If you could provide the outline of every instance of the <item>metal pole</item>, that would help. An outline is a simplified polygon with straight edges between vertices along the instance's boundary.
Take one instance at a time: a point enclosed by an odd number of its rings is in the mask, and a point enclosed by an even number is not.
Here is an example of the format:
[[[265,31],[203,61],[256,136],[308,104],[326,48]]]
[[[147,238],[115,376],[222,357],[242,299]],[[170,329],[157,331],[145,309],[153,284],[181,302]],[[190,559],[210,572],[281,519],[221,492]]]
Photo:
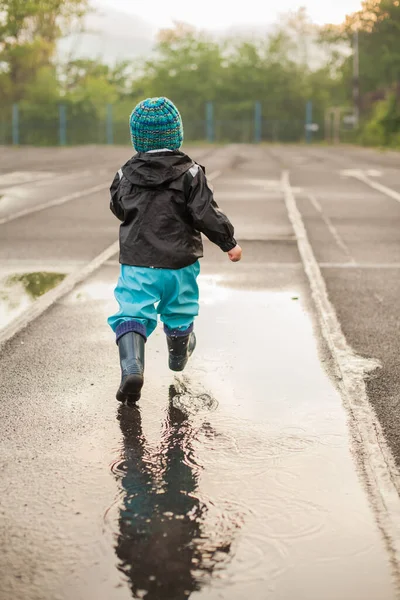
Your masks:
[[[329,109],[326,111],[325,118],[325,139],[328,143],[332,143],[333,141],[332,123],[333,109]]]
[[[353,50],[353,96],[354,108],[355,126],[357,127],[359,123],[359,110],[360,93],[359,76],[359,33],[357,29],[354,33]]]
[[[207,102],[206,105],[206,138],[208,142],[212,143],[214,140],[214,109],[213,102]]]
[[[67,130],[66,107],[66,106],[62,104],[60,105],[59,106],[59,145],[61,146],[65,146],[67,142]]]
[[[334,112],[334,143],[339,145],[340,141],[340,128],[341,114],[341,110],[340,108],[336,108]]]
[[[14,103],[12,107],[12,141],[13,145],[19,145],[20,141],[19,136],[19,107],[17,103]]]
[[[313,106],[312,101],[308,101],[306,105],[306,143],[311,143],[312,139],[312,133],[311,129],[312,119],[312,114]]]
[[[107,143],[108,145],[112,145],[114,143],[113,126],[113,106],[110,104],[108,104],[107,107],[106,129],[106,133]]]
[[[274,142],[278,142],[279,140],[279,123],[281,123],[277,120],[276,119],[273,123],[273,140]]]
[[[256,102],[255,104],[254,115],[254,142],[256,143],[260,143],[262,138],[262,107],[260,102]]]

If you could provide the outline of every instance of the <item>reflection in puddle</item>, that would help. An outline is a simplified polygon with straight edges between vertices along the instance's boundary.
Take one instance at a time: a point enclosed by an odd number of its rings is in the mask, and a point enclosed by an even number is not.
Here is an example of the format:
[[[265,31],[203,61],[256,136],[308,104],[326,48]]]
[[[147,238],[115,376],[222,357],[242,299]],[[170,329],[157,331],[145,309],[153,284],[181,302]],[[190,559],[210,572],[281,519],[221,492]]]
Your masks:
[[[30,273],[18,273],[6,276],[0,283],[0,327],[4,327],[23,312],[27,308],[38,298],[56,286],[65,278],[65,274],[53,272],[32,272]]]
[[[242,525],[240,515],[222,513],[198,493],[198,479],[202,469],[194,452],[193,442],[199,434],[198,429],[194,429],[189,416],[176,407],[176,402],[182,399],[182,391],[170,386],[170,400],[160,445],[156,450],[150,447],[143,433],[140,408],[120,407],[119,420],[123,436],[122,458],[113,465],[112,470],[120,481],[122,489],[122,505],[119,511],[119,531],[117,537],[116,553],[119,560],[119,568],[128,578],[134,598],[177,600],[186,598],[209,582],[211,576],[221,571],[231,559],[231,546],[235,531]],[[204,434],[210,435],[210,424],[204,424],[199,427],[206,430]]]

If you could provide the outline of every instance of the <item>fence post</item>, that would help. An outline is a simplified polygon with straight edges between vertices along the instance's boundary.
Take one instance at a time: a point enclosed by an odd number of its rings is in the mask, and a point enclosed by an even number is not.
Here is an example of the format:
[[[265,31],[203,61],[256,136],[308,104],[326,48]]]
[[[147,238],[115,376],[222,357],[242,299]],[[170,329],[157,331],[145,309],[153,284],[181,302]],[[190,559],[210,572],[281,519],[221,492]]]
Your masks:
[[[14,103],[12,107],[12,141],[13,145],[19,145],[20,141],[19,136],[19,107],[17,103]]]
[[[273,141],[275,142],[279,142],[279,124],[280,124],[279,120],[275,120],[273,124]]]
[[[62,104],[60,105],[59,106],[59,145],[61,146],[65,146],[67,142],[67,127],[66,110],[66,106]]]
[[[254,111],[254,142],[256,143],[260,143],[262,138],[262,107],[260,102],[256,102],[255,104]]]
[[[207,102],[206,105],[206,138],[208,142],[212,143],[214,140],[214,107],[213,102]]]
[[[313,115],[312,117],[313,107],[312,101],[308,100],[306,106],[306,124],[305,128],[306,132],[306,144],[311,143],[312,139],[312,130],[311,128]]]
[[[107,144],[111,146],[114,142],[113,121],[113,108],[112,104],[108,104],[107,106],[106,127],[106,136]]]

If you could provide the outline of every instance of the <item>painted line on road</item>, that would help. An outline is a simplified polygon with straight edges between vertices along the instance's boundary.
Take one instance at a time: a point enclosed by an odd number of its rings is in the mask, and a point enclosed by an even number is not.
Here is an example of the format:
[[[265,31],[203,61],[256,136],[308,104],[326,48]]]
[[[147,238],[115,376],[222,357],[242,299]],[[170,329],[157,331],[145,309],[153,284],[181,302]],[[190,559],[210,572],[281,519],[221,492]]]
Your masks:
[[[339,248],[342,250],[347,257],[350,263],[355,264],[357,263],[351,254],[349,249],[341,237],[336,228],[333,224],[329,217],[325,215],[322,208],[320,204],[315,196],[311,194],[306,194],[316,211],[320,214],[321,218],[327,227]]]
[[[358,463],[362,471],[365,485],[379,526],[399,575],[400,557],[400,501],[399,497],[400,479],[393,456],[387,444],[379,421],[372,406],[368,400],[365,383],[365,377],[381,365],[378,361],[358,356],[348,344],[342,330],[334,308],[329,299],[325,282],[309,241],[307,233],[290,184],[289,171],[283,171],[281,180],[287,212],[297,237],[298,247],[309,282],[317,311],[322,332],[337,367],[342,398],[350,418],[352,439]]]
[[[0,225],[7,223],[25,216],[39,212],[49,208],[55,207],[76,199],[78,199],[105,190],[109,188],[109,183],[104,183],[84,190],[78,191],[54,200],[31,207],[32,208],[25,209],[7,217],[0,218]]]
[[[7,217],[0,218],[0,225],[2,225],[25,216],[27,216],[42,211],[46,209],[55,207],[71,201],[77,199],[102,191],[109,189],[110,185],[109,183],[104,183],[93,187],[73,193],[51,201],[40,204],[30,208],[25,209]],[[216,170],[206,177],[211,182],[221,175],[221,170]]]
[[[16,180],[6,184],[1,182],[1,175],[0,178],[0,189],[2,194],[12,194],[12,190],[23,187],[24,188],[29,186],[29,189],[34,189],[40,187],[54,185],[54,181],[57,180],[57,186],[60,182],[64,182],[73,179],[78,179],[81,177],[95,176],[96,177],[106,175],[107,173],[106,169],[92,170],[86,169],[84,170],[80,170],[74,171],[64,174],[58,171],[53,172],[44,178],[35,178],[31,180],[24,180],[20,181]]]
[[[47,180],[52,180],[56,174],[52,172],[40,171],[13,171],[9,172],[0,174],[0,188],[12,187],[18,185],[34,184],[41,183]]]
[[[400,263],[359,263],[355,262],[339,263],[330,263],[322,262],[318,263],[321,268],[328,269],[326,268],[347,269],[400,269]]]
[[[348,176],[352,177],[364,183],[370,187],[374,189],[395,200],[400,203],[400,193],[378,182],[372,180],[366,175],[360,172],[353,171],[355,172],[349,172]]]
[[[0,331],[0,346],[18,334],[53,305],[63,297],[72,291],[77,285],[85,280],[104,264],[108,262],[113,256],[119,252],[119,240],[112,244],[96,257],[82,268],[70,274],[58,286],[46,293],[32,304],[25,312]],[[221,175],[221,171],[214,171],[208,177],[209,181],[214,180]]]

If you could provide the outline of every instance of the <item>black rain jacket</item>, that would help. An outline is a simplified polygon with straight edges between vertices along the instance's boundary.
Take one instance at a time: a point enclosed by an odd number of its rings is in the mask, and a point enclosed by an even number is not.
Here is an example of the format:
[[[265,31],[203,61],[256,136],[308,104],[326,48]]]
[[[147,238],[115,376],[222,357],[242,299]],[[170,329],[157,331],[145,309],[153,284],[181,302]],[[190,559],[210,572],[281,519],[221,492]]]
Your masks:
[[[116,175],[110,188],[111,194],[110,209],[122,222],[120,228],[120,264],[158,268],[179,269],[190,265],[203,256],[202,232],[226,253],[236,246],[233,226],[214,200],[212,190],[207,182],[204,169],[182,152],[161,151],[156,153],[139,153],[129,160]]]

